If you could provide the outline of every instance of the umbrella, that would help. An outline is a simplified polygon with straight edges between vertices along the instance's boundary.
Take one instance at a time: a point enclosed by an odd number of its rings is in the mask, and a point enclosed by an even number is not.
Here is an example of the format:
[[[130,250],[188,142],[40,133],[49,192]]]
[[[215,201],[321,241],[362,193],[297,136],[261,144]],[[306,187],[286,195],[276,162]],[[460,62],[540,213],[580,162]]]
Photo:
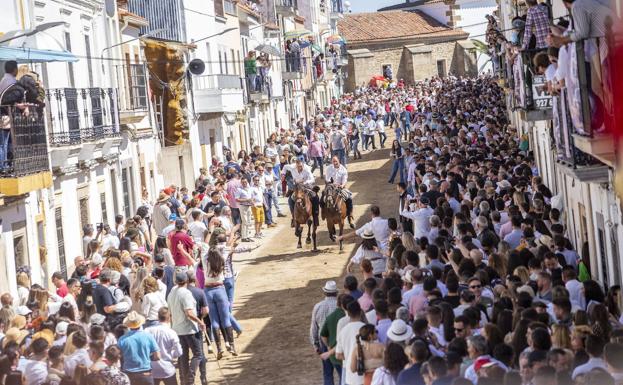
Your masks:
[[[312,49],[313,50],[314,50],[319,53],[323,53],[323,52],[322,48],[318,45],[317,44],[313,44],[311,45]]]
[[[74,62],[79,59],[70,52],[66,50],[62,44],[55,38],[51,35],[44,31],[39,31],[35,33],[27,33],[30,31],[19,30],[7,32],[0,37],[0,41],[4,41],[0,46],[0,60],[15,60],[21,62],[45,62],[58,61]]]
[[[299,43],[299,45],[301,49],[309,47],[312,43],[306,40],[307,41],[303,41]]]
[[[274,56],[282,56],[281,51],[277,48],[271,45],[267,44],[260,44],[254,49],[257,51],[268,54]]]
[[[332,35],[328,37],[327,37],[326,41],[330,44],[343,44],[345,43],[345,39],[339,35]]]
[[[312,34],[313,33],[308,30],[304,29],[301,29],[297,30],[289,31],[284,34],[284,38],[287,39],[300,38],[300,37],[312,35]]]

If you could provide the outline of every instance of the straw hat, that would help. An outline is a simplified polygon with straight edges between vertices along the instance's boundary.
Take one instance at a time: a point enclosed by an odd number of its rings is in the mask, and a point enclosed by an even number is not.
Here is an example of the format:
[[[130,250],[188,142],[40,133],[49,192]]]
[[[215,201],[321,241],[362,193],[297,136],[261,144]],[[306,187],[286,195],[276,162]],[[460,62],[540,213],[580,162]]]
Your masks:
[[[323,288],[323,291],[326,293],[335,293],[338,291],[336,282],[332,280],[326,282]]]
[[[122,323],[130,329],[137,329],[141,327],[145,322],[145,318],[141,315],[135,311],[131,311],[125,318]]]
[[[162,191],[159,195],[157,201],[157,203],[161,203],[165,202],[169,200],[170,196],[166,194],[166,193]]]
[[[27,326],[27,321],[25,317],[21,315],[17,315],[11,320],[10,325],[11,329],[12,328],[14,327],[18,329],[23,329]]]
[[[361,234],[361,238],[366,239],[371,239],[375,238],[374,234],[371,229],[366,229],[362,235]]]
[[[15,342],[19,345],[21,344],[25,337],[29,334],[28,331],[19,329],[14,327],[10,327],[7,331],[3,340],[2,343],[3,348],[10,342]]]
[[[396,342],[400,342],[408,340],[412,337],[413,333],[412,329],[401,319],[395,319],[392,323],[387,333],[387,337],[391,340]]]
[[[51,330],[47,329],[44,329],[40,331],[34,334],[33,333],[32,339],[33,341],[40,338],[44,339],[51,345],[54,341],[54,334]]]

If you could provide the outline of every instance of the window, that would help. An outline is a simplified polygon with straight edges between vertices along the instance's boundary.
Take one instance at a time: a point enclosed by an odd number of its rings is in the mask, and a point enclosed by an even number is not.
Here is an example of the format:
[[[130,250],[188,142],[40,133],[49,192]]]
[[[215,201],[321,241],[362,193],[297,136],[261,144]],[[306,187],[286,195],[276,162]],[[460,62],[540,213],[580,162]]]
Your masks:
[[[122,177],[123,199],[123,210],[126,218],[129,218],[131,213],[130,208],[130,187],[128,175],[128,168],[123,168],[122,171]]]
[[[87,65],[88,76],[89,82],[89,86],[93,88],[93,70],[92,65],[91,50],[91,46],[90,37],[87,35],[84,36],[85,40],[85,49],[87,60],[86,59]]]
[[[223,51],[224,64],[225,74],[229,74],[228,61],[227,56],[227,52],[225,51]]]
[[[183,156],[179,156],[178,158],[178,162],[180,171],[180,176],[181,178],[180,183],[181,181],[180,185],[184,185],[185,183],[185,173],[184,160]]]
[[[214,9],[215,15],[220,17],[224,17],[224,9],[223,0],[214,0]]]
[[[84,197],[79,199],[80,221],[82,227],[89,224],[89,212],[88,201],[88,197]]]
[[[103,193],[100,193],[100,202],[102,217],[102,223],[106,224],[107,223],[108,223],[107,209],[106,200],[106,196],[105,192],[101,192]]]
[[[219,58],[219,73],[222,74],[223,72],[223,67],[222,52],[219,50],[218,54]]]
[[[208,41],[206,44],[206,59],[207,57],[206,64],[206,74],[211,74],[212,70],[212,64],[211,49],[210,44]]]
[[[604,219],[601,213],[596,213],[596,217],[597,233],[598,237],[597,242],[597,246],[601,264],[602,278],[605,287],[608,287],[609,278],[608,274],[609,266],[607,259],[606,241],[605,237],[606,235],[604,227]]]
[[[26,234],[26,221],[21,221],[19,222],[13,223],[11,227],[13,235],[13,245],[15,261],[15,267],[18,268],[22,266],[30,266],[28,255],[28,246]]]
[[[75,86],[74,71],[74,67],[72,62],[68,62],[68,71],[69,71],[68,75],[70,88],[74,88]],[[66,50],[70,52],[71,52],[71,39],[70,34],[69,32],[65,32],[64,36],[65,38],[65,42]]]
[[[231,51],[231,55],[232,65],[232,74],[236,74],[238,73],[237,68],[236,58],[234,49],[229,50]]]
[[[442,60],[437,60],[437,68],[438,76],[441,77],[446,77],[446,60],[444,59]]]
[[[117,186],[116,173],[114,169],[110,169],[110,174],[111,186],[113,194],[113,210],[116,214],[117,213],[118,207],[118,197]]]
[[[64,243],[63,231],[62,214],[62,210],[60,206],[55,209],[55,216],[56,230],[58,250],[59,260],[59,270],[66,279],[67,277],[67,269],[65,252]]]

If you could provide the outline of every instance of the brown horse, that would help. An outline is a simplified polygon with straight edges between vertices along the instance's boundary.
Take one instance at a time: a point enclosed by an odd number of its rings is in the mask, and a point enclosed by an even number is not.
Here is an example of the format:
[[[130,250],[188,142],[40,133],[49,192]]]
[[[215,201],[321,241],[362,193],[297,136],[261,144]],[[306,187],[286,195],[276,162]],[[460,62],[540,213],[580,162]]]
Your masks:
[[[327,183],[322,195],[322,219],[327,221],[329,235],[332,241],[336,241],[336,225],[339,225],[339,236],[342,236],[347,212],[346,204],[337,186],[332,183]],[[343,241],[339,240],[339,250],[343,251]]]
[[[303,184],[297,184],[294,188],[292,193],[294,201],[294,206],[293,217],[295,224],[295,234],[298,238],[297,248],[302,248],[302,243],[301,239],[303,231],[303,226],[307,225],[308,229],[306,240],[306,244],[310,244],[313,238],[313,251],[317,251],[316,236],[317,225],[313,219],[313,208],[311,200],[308,194],[308,190]]]

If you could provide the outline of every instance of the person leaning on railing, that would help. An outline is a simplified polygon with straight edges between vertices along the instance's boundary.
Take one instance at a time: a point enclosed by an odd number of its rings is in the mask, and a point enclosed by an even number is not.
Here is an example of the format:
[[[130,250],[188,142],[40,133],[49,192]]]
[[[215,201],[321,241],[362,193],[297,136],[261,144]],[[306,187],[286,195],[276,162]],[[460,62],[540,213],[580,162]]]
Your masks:
[[[0,97],[0,171],[6,170],[9,166],[10,143],[12,115],[14,112],[12,107],[16,107],[22,111],[27,111],[27,107],[24,102],[26,92],[23,86],[17,81],[16,77],[18,73],[17,63],[14,61],[7,61],[5,64],[5,74],[0,83],[1,90]]]

